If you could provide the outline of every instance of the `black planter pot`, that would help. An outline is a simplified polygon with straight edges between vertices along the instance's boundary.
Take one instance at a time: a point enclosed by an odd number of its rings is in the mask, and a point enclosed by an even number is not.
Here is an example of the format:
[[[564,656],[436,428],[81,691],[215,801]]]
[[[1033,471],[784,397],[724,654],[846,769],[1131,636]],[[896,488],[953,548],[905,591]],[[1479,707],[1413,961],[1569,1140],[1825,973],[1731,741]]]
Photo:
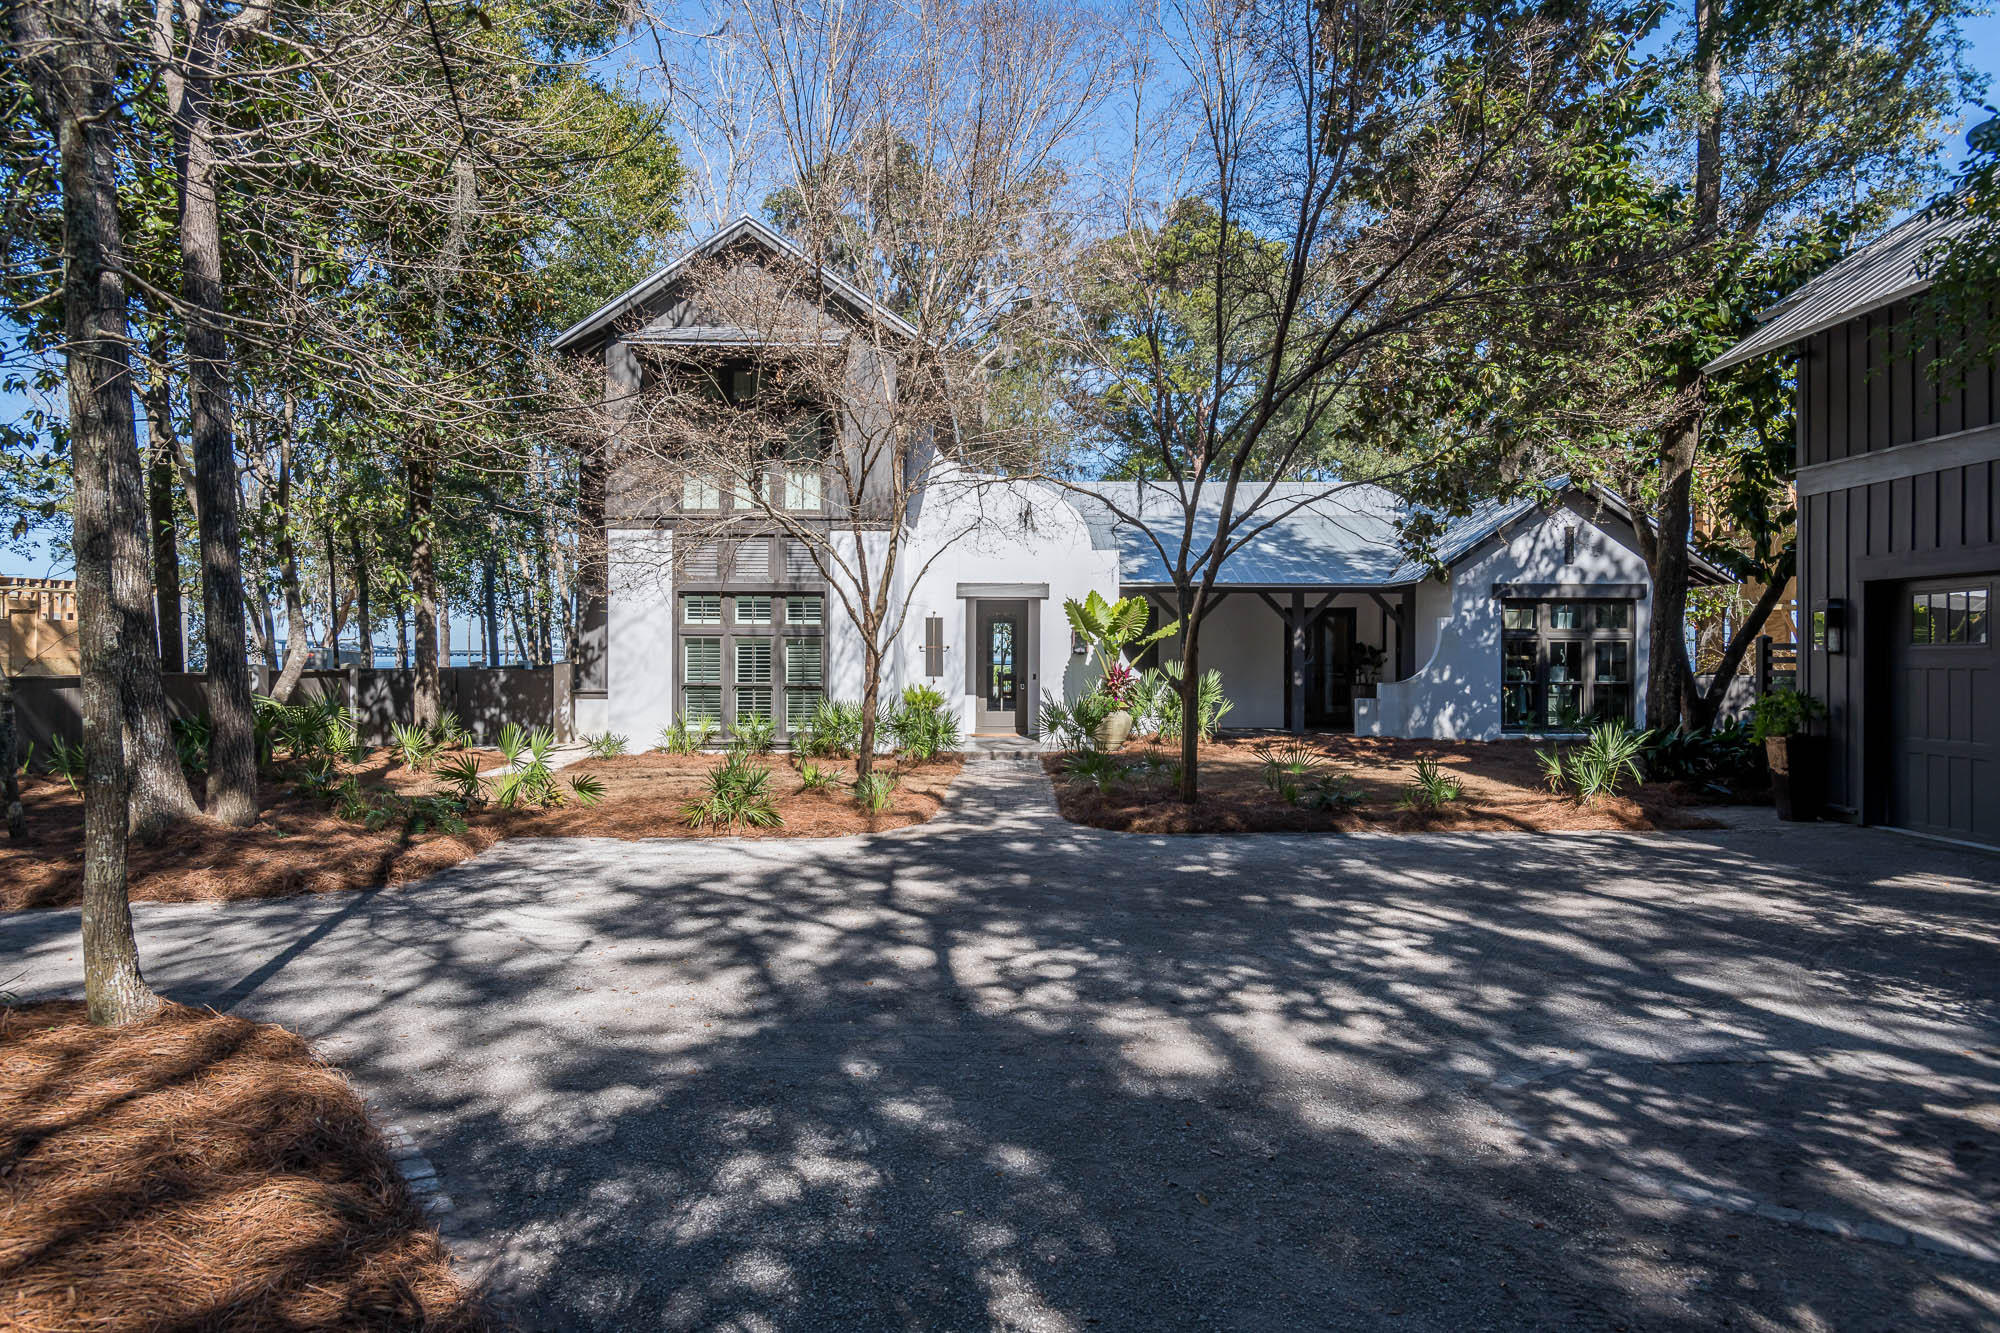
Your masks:
[[[1827,737],[1796,734],[1767,737],[1765,743],[1774,801],[1779,819],[1787,821],[1806,822],[1817,820],[1824,810],[1828,757]]]

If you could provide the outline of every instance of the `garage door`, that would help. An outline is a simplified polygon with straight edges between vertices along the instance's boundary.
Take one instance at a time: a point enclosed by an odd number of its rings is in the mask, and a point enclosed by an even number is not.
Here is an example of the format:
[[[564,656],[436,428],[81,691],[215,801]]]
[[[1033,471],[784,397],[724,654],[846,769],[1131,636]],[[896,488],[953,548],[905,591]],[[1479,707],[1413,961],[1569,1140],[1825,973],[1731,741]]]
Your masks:
[[[1890,740],[1892,751],[1891,823],[1917,831],[2000,844],[2000,646],[1993,631],[1992,614],[2000,574],[1990,573],[1907,584],[1898,600],[1898,621],[1892,643],[1895,702]]]

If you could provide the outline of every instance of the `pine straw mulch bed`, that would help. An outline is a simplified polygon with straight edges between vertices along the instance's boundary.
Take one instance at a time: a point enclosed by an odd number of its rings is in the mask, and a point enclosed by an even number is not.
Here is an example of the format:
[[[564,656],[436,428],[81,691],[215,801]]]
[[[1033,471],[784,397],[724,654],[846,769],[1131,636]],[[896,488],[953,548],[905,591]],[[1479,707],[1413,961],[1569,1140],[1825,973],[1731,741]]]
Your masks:
[[[0,1327],[31,1333],[80,1330],[470,1330],[491,1326],[475,1298],[453,1273],[447,1253],[411,1196],[356,1092],[296,1035],[277,1027],[175,1005],[140,1023],[112,1030],[89,1026],[80,1002],[50,1002],[0,1010]]]
[[[1257,749],[1268,742],[1288,744],[1291,737],[1226,737],[1201,745],[1199,801],[1191,807],[1181,801],[1165,775],[1164,764],[1179,761],[1178,744],[1163,746],[1154,738],[1134,739],[1117,753],[1123,761],[1154,759],[1162,776],[1153,781],[1123,783],[1106,792],[1063,778],[1063,755],[1045,756],[1062,815],[1073,822],[1116,831],[1162,834],[1236,832],[1447,832],[1695,829],[1719,826],[1689,807],[1715,800],[1675,784],[1627,785],[1625,794],[1584,805],[1547,791],[1532,741],[1450,742],[1310,735],[1303,740],[1328,760],[1324,772],[1350,777],[1366,796],[1361,805],[1345,811],[1316,811],[1289,805],[1263,782]],[[1463,785],[1462,799],[1436,811],[1401,808],[1400,801],[1419,758],[1434,759]]]
[[[683,824],[679,807],[699,790],[722,756],[648,754],[578,761],[558,774],[595,773],[605,781],[605,798],[596,806],[506,811],[488,805],[473,811],[465,833],[377,831],[337,816],[324,798],[304,798],[285,782],[267,782],[260,795],[263,817],[255,827],[239,830],[204,820],[187,821],[151,843],[131,845],[130,894],[134,900],[175,901],[233,900],[365,888],[415,880],[470,858],[505,837],[830,837],[887,830],[923,822],[935,814],[962,761],[945,755],[919,766],[880,763],[900,776],[891,807],[873,816],[856,805],[849,793],[802,792],[791,760],[767,755],[783,826],[768,829],[696,831]],[[19,844],[0,836],[0,910],[75,905],[82,890],[82,799],[56,778],[27,778],[22,787],[31,836]],[[439,785],[429,773],[405,769],[383,749],[345,769],[363,785],[411,794],[433,791]],[[821,767],[840,770],[851,786],[854,761],[821,760]]]

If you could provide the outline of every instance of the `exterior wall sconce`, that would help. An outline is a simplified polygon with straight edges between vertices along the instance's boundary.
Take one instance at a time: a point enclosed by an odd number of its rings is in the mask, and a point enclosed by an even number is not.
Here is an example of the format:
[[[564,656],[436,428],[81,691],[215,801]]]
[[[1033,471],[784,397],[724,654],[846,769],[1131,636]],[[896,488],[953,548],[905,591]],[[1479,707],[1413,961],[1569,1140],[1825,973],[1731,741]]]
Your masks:
[[[1073,656],[1085,656],[1089,648],[1082,636],[1072,628],[1071,635],[1072,646],[1071,651]]]
[[[1847,625],[1847,601],[1843,598],[1830,598],[1812,614],[1812,646],[1833,655],[1844,654]]]

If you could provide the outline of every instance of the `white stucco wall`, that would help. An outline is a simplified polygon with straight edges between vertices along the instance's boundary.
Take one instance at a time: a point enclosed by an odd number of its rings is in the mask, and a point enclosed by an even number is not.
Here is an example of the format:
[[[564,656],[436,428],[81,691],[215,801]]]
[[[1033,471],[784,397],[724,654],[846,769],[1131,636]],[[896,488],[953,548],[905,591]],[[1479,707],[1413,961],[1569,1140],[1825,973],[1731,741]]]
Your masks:
[[[673,715],[674,645],[674,602],[671,571],[672,541],[670,532],[614,529],[608,531],[607,620],[606,629],[607,687],[599,724],[586,724],[585,700],[578,699],[577,732],[583,734],[606,730],[626,737],[635,751],[651,748]]]
[[[1552,512],[1516,523],[1454,568],[1448,585],[1434,581],[1418,587],[1418,656],[1425,663],[1410,679],[1381,685],[1377,700],[1357,702],[1357,734],[1454,739],[1495,739],[1501,735],[1500,604],[1492,595],[1494,583],[1599,584],[1647,584],[1646,569],[1622,520],[1592,514],[1573,496]],[[1646,678],[1649,596],[1635,603],[1633,671],[1636,721],[1643,726],[1643,683]],[[1568,526],[1576,528],[1575,561],[1565,565],[1563,533]]]

